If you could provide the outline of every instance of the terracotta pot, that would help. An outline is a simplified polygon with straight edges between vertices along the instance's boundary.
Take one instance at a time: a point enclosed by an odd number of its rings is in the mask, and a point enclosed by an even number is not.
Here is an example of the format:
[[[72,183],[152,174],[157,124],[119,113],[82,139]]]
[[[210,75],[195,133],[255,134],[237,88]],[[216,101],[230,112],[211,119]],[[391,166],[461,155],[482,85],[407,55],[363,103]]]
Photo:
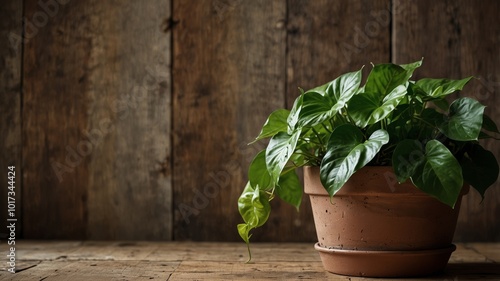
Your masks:
[[[460,207],[461,198],[468,190],[468,186],[464,188],[454,209],[442,203],[419,190],[409,182],[398,184],[391,167],[365,167],[356,172],[334,197],[330,198],[320,181],[319,174],[319,167],[304,167],[305,193],[309,194],[311,202],[318,240],[315,247],[320,253],[325,269],[334,273],[356,276],[385,277],[417,276],[433,274],[442,271],[455,247],[452,242]]]

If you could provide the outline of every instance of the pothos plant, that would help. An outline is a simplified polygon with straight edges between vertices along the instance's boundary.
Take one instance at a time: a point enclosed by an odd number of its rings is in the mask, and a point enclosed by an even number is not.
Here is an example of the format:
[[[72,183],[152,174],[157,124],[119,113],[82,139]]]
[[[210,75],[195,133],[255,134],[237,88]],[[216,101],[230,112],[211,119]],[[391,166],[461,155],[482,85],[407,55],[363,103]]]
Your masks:
[[[465,181],[472,186],[483,196],[487,188],[496,181],[499,171],[498,163],[492,152],[484,149],[477,140],[483,138],[496,138],[498,131],[497,126],[484,112],[485,106],[473,98],[460,97],[449,103],[446,97],[464,87],[473,77],[457,80],[424,78],[417,81],[411,80],[412,74],[423,61],[400,65],[390,63],[374,65],[362,86],[362,69],[342,75],[330,82],[305,92],[300,88],[301,94],[295,101],[291,110],[279,109],[271,113],[255,141],[270,138],[267,148],[256,155],[249,167],[247,184],[238,200],[238,208],[244,222],[237,226],[240,236],[248,245],[252,229],[262,226],[268,219],[271,209],[269,201],[276,196],[299,209],[303,191],[295,169],[304,166],[320,166],[320,181],[330,196],[334,196],[356,171],[367,165],[392,166],[398,182],[411,181],[415,187],[453,208]]]

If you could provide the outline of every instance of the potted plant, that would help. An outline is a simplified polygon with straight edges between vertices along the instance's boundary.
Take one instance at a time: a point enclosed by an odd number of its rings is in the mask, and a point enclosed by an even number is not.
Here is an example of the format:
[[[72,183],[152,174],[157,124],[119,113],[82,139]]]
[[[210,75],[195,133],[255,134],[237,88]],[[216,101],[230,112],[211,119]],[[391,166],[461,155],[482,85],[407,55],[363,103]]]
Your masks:
[[[237,225],[238,233],[248,245],[252,229],[262,226],[268,218],[271,210],[269,202],[276,196],[299,209],[303,192],[296,169],[304,166],[305,190],[310,196],[318,239],[316,246],[326,270],[340,274],[364,276],[406,276],[431,274],[443,270],[455,246],[451,243],[460,205],[461,196],[467,192],[469,184],[483,196],[487,188],[497,180],[499,169],[495,156],[480,145],[478,139],[495,137],[498,132],[497,126],[484,112],[485,106],[470,97],[459,97],[450,103],[445,97],[462,89],[473,77],[458,80],[425,78],[417,81],[411,80],[413,72],[422,65],[422,60],[409,64],[397,65],[392,63],[374,65],[362,86],[362,69],[342,75],[330,82],[300,94],[290,110],[279,109],[271,113],[255,141],[270,138],[267,148],[256,155],[249,167],[247,184],[238,200],[238,209],[245,223]]]

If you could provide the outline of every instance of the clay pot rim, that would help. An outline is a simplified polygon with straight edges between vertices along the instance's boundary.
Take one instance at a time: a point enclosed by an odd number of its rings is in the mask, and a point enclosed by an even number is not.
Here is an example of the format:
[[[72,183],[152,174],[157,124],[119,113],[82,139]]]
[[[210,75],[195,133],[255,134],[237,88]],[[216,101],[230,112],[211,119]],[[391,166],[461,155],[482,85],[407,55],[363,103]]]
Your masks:
[[[385,183],[381,189],[381,184],[379,187],[375,188],[367,186],[363,187],[359,186],[356,182],[369,180],[375,178],[383,178],[390,172],[395,177],[392,166],[365,166],[353,174],[349,180],[335,195],[335,197],[369,196],[384,197],[429,197],[430,195],[417,188],[409,179],[405,182],[400,184],[396,182],[398,186],[389,187],[388,179],[385,177],[386,185]],[[326,190],[319,181],[319,176],[316,181],[320,184],[318,185],[304,185],[304,192],[309,195],[325,196],[329,196]],[[461,191],[461,196],[468,194],[470,187],[465,181]],[[303,169],[314,170],[319,173],[320,166],[304,166]],[[356,183],[349,186],[348,183]]]

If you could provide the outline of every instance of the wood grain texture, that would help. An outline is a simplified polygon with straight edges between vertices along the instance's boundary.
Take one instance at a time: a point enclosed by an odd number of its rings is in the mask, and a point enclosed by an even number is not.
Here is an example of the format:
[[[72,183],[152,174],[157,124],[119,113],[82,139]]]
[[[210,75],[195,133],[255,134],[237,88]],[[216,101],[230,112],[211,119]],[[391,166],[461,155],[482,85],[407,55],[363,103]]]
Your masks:
[[[151,280],[314,280],[366,280],[366,278],[343,276],[329,273],[324,270],[319,256],[310,243],[253,243],[253,262],[246,263],[246,246],[241,243],[153,242],[110,242],[96,241],[74,242],[48,241],[23,241],[19,243],[18,262],[22,267],[18,273],[12,274],[0,267],[0,280]],[[497,255],[490,249],[498,249],[498,243],[476,243],[472,244],[458,244],[457,249],[451,257],[445,273],[422,278],[413,278],[410,280],[498,280],[500,276],[500,266],[494,259]],[[397,278],[386,279],[382,278],[377,280],[409,280]]]
[[[389,0],[365,1],[332,1],[324,0],[320,1],[288,0],[288,15],[289,19],[288,32],[287,75],[287,106],[291,107],[295,98],[299,95],[298,86],[306,90],[323,84],[330,81],[344,73],[358,70],[365,64],[365,74],[371,68],[370,63],[381,63],[390,61],[390,23],[391,17]]]
[[[217,1],[174,1],[174,21],[178,22],[173,31],[173,72],[174,148],[173,156],[174,212],[174,237],[177,241],[186,239],[228,241],[240,240],[236,230],[236,224],[242,221],[238,213],[236,202],[245,185],[247,168],[254,155],[258,152],[259,145],[247,146],[258,134],[262,125],[271,111],[284,105],[286,31],[285,26],[286,1]],[[294,236],[278,236],[275,229],[272,234],[261,233],[254,238],[279,240]],[[280,213],[281,208],[276,207],[274,211]]]
[[[157,0],[145,2],[129,1],[97,1],[86,4],[88,8],[89,26],[88,35],[93,43],[89,53],[89,71],[86,75],[90,108],[87,132],[94,131],[99,135],[95,151],[90,158],[89,169],[90,173],[88,195],[88,237],[93,239],[168,240],[172,239],[172,206],[170,143],[171,112],[170,93],[171,84],[170,79],[170,1]]]
[[[22,37],[22,13],[23,5],[22,1],[10,0],[2,3],[2,9],[0,9],[0,41],[4,43],[0,44],[0,69],[2,69],[0,76],[0,112],[3,116],[0,120],[0,170],[3,180],[0,190],[0,237],[5,238],[8,233],[6,226],[8,199],[7,178],[8,166],[16,166],[16,178],[15,189],[17,202],[16,207],[16,214],[18,219],[21,219],[21,181],[22,177],[21,154],[21,105],[22,43],[16,40]],[[18,236],[22,233],[18,223],[16,231]]]
[[[85,83],[78,83],[85,71],[80,65],[88,60],[86,50],[89,46],[82,40],[75,40],[74,27],[77,23],[70,19],[77,18],[79,11],[73,7],[58,6],[58,13],[52,18],[46,17],[48,21],[27,27],[25,33],[28,40],[25,46],[23,88],[23,188],[25,188],[23,195],[23,235],[29,238],[85,238],[87,217],[86,208],[88,177],[88,158],[82,159],[78,156],[68,154],[71,149],[75,154],[76,146],[82,137],[81,132],[87,125],[87,100]],[[51,165],[54,160],[64,164],[66,157],[72,170],[60,182]],[[38,6],[36,1],[25,1],[25,18],[33,20],[35,14],[46,15]],[[46,18],[40,15],[40,20]]]
[[[57,13],[50,17],[46,25],[40,27],[26,46],[23,113],[24,119],[24,183],[28,190],[24,197],[25,236],[33,238],[156,239],[171,239],[170,128],[170,86],[169,29],[170,1],[158,0],[146,2],[96,1],[74,2],[59,6]],[[36,19],[41,10],[38,1],[26,1],[26,17]]]
[[[500,88],[500,21],[498,17],[500,6],[498,1],[482,1],[478,2],[462,1],[421,1],[415,2],[395,1],[393,6],[394,22],[393,59],[396,63],[404,63],[424,58],[424,65],[415,73],[416,78],[427,77],[441,78],[446,77],[456,79],[472,76],[481,78],[470,83],[460,94],[464,96],[474,97],[487,107],[486,112],[496,123],[500,125],[500,109],[497,95]],[[500,183],[498,182],[486,192],[485,200],[481,203],[481,196],[473,189],[464,199],[455,237],[456,241],[500,241]],[[486,141],[482,143],[500,159],[500,146],[498,142],[492,141]]]

